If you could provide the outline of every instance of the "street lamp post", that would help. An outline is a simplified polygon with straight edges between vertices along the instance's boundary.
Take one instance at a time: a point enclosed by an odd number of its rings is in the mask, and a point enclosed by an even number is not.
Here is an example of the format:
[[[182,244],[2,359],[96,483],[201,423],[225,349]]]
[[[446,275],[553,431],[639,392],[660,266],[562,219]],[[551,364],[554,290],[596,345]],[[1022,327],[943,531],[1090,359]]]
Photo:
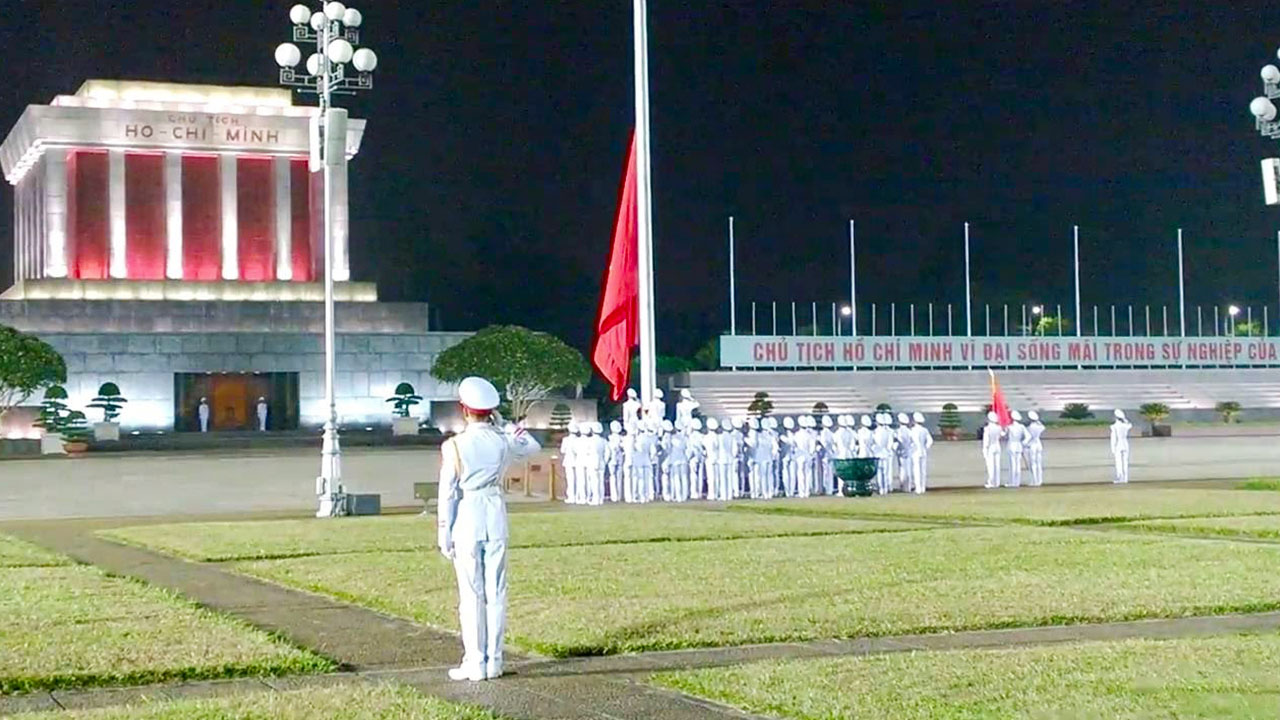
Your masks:
[[[324,381],[327,418],[324,427],[320,475],[315,480],[319,503],[316,517],[330,517],[345,514],[345,508],[334,382],[335,369],[334,252],[332,213],[332,167],[345,160],[346,110],[332,108],[332,95],[349,94],[372,88],[372,72],[377,66],[377,55],[368,48],[356,49],[363,18],[360,12],[339,2],[326,2],[317,10],[302,4],[294,5],[288,14],[292,23],[292,42],[281,43],[275,50],[280,84],[318,95],[319,112],[312,122],[310,170],[315,173],[318,164],[323,173],[324,304],[325,308],[324,337],[325,365]],[[294,70],[303,60],[297,42],[315,44],[316,51],[305,60],[305,75]],[[348,73],[348,64],[356,72]]]

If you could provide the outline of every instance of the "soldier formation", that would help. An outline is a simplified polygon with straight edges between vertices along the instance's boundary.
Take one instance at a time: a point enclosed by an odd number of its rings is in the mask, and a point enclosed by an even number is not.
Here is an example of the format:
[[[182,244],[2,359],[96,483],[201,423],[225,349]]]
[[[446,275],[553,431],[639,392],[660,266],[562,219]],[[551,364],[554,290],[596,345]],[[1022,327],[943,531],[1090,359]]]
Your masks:
[[[934,442],[922,413],[906,414],[879,413],[855,419],[854,415],[785,417],[759,416],[729,418],[697,417],[698,404],[686,390],[682,391],[674,422],[665,418],[666,407],[659,390],[650,404],[643,405],[632,390],[623,406],[622,419],[611,422],[607,435],[602,423],[571,423],[560,445],[560,456],[566,479],[566,502],[596,506],[607,501],[637,503],[664,501],[759,499],[839,494],[840,486],[835,470],[836,459],[876,458],[878,467],[876,489],[881,495],[896,491],[922,494],[927,488],[928,454]]]

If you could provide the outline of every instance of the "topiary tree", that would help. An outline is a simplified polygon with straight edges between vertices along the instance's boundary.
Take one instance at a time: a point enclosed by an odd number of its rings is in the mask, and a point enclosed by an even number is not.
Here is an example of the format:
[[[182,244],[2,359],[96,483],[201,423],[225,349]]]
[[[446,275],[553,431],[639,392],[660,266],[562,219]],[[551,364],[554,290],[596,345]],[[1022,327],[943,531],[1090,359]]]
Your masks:
[[[755,393],[752,401],[747,409],[748,413],[756,417],[764,417],[771,414],[774,406],[767,392],[761,391]]]
[[[819,401],[812,406],[811,414],[815,416],[821,416],[829,413],[829,406],[824,402]]]
[[[392,413],[393,417],[400,417],[405,418],[410,417],[412,408],[421,402],[423,398],[417,394],[413,386],[407,382],[401,382],[396,386],[393,396],[385,400],[393,404]]]
[[[1153,402],[1144,404],[1139,407],[1139,414],[1151,424],[1152,434],[1154,435],[1156,425],[1168,418],[1171,413],[1170,407],[1166,404]]]
[[[958,411],[958,406],[953,403],[947,403],[942,406],[939,421],[939,427],[944,436],[950,437],[957,435],[962,425],[961,417]]]
[[[115,421],[127,400],[121,393],[117,385],[112,382],[102,383],[98,391],[98,394],[87,407],[103,410],[103,421],[109,423]]]
[[[524,418],[533,401],[544,398],[554,389],[574,387],[585,384],[590,377],[590,371],[582,354],[551,335],[518,326],[490,326],[440,354],[431,371],[432,376],[444,382],[456,383],[472,375],[486,378],[496,386],[509,405],[510,412],[516,420]]]
[[[1090,410],[1088,404],[1082,403],[1069,403],[1065,405],[1060,413],[1060,418],[1067,420],[1085,420],[1093,418],[1094,414]]]
[[[60,385],[52,385],[45,392],[41,405],[40,414],[34,425],[43,429],[49,434],[62,434],[71,413],[66,402],[68,396],[64,388]]]
[[[566,430],[573,419],[571,408],[566,403],[557,403],[553,408],[550,414],[549,427],[554,430],[561,431]]]
[[[1239,402],[1233,401],[1218,402],[1215,408],[1222,418],[1224,423],[1232,423],[1240,413],[1242,408]]]
[[[64,440],[70,442],[83,442],[88,440],[89,434],[89,430],[86,416],[82,411],[76,410],[71,410],[67,414],[63,421],[60,433]]]
[[[4,326],[0,326],[0,415],[25,402],[36,393],[66,381],[66,368],[64,360],[53,347],[35,337]]]
[[[878,413],[888,412],[892,412],[892,408],[890,404],[882,402],[876,406],[875,411]]]

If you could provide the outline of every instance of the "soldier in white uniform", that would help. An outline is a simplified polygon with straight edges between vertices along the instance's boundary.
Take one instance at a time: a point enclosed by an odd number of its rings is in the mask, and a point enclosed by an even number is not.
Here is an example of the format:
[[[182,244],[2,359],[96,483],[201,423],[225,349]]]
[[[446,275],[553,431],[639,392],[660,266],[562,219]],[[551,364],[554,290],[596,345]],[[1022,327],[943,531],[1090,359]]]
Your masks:
[[[582,504],[598,505],[603,503],[604,485],[604,473],[607,461],[608,443],[599,433],[600,429],[599,423],[585,423],[585,433],[580,439],[577,454],[581,461],[580,494],[579,499]]]
[[[655,387],[653,397],[643,408],[643,420],[648,423],[653,427],[655,423],[660,424],[665,419],[666,413],[666,406],[664,398],[664,394],[662,390]]]
[[[626,392],[627,398],[622,407],[622,422],[628,434],[635,434],[635,428],[639,422],[641,406],[637,393],[634,389],[628,388]]]
[[[779,436],[777,429],[778,425],[775,417],[766,417],[761,421],[762,429],[762,441],[768,445],[770,452],[767,469],[762,473],[762,497],[767,500],[776,497],[779,485],[779,463],[781,455],[781,448]]]
[[[646,503],[653,500],[656,481],[658,454],[658,439],[651,425],[641,423],[639,431],[635,436],[635,451],[633,457],[636,485],[633,491],[636,502]]]
[[[1022,463],[1024,458],[1027,429],[1021,422],[1022,416],[1017,410],[1011,412],[1012,422],[1006,430],[1006,450],[1010,464],[1010,479],[1009,486],[1013,488],[1021,487]]]
[[[819,463],[821,486],[820,492],[830,495],[836,495],[836,480],[834,468],[834,461],[838,454],[836,433],[834,429],[835,423],[831,415],[823,415],[819,435]]]
[[[1117,408],[1114,412],[1115,421],[1110,428],[1110,446],[1115,466],[1115,476],[1114,483],[1121,484],[1127,483],[1129,479],[1129,456],[1130,452],[1128,435],[1132,427],[1123,410]]]
[[[862,415],[860,419],[860,426],[856,431],[856,458],[867,458],[872,457],[872,443],[873,439],[872,424],[871,418],[867,415]]]
[[[987,472],[987,478],[984,487],[990,489],[1000,488],[1001,482],[1000,456],[1001,452],[1001,439],[1004,434],[1004,429],[999,423],[999,419],[996,412],[988,412],[987,418],[988,422],[984,427],[982,437],[982,450]]]
[[[201,433],[208,433],[208,428],[210,416],[210,410],[206,397],[201,397],[197,410],[198,419]]]
[[[663,458],[668,483],[664,487],[664,500],[679,502],[686,502],[689,498],[689,463],[688,438],[684,433],[677,431],[673,427],[665,434]],[[670,425],[669,421],[665,421],[664,428]]]
[[[711,500],[718,499],[717,495],[720,484],[720,477],[723,466],[721,460],[721,443],[719,435],[720,426],[717,418],[706,418],[706,432],[702,437],[704,465],[706,480],[706,499]]]
[[[677,428],[688,428],[691,422],[694,418],[694,412],[700,405],[693,397],[689,389],[685,388],[680,391],[681,398],[677,404],[676,409],[676,424]]]
[[[813,428],[817,422],[810,416],[801,416],[798,420],[799,429],[794,433],[793,454],[793,462],[795,466],[797,497],[808,498],[815,489],[815,465],[817,450],[817,436]]]
[[[621,489],[623,481],[624,454],[623,445],[624,437],[622,423],[616,420],[610,423],[610,433],[608,439],[607,464],[609,491],[609,497],[612,502],[619,502],[621,498]]]
[[[689,492],[688,499],[700,499],[703,495],[706,475],[705,470],[706,464],[705,443],[701,420],[697,418],[692,418],[685,429],[687,441],[687,451],[689,458]]]
[[[786,416],[783,420],[784,430],[780,436],[781,458],[781,481],[784,497],[795,497],[798,492],[798,472],[796,462],[796,427],[794,419]]]
[[[877,460],[877,486],[879,494],[884,495],[890,493],[893,475],[893,460],[895,452],[894,431],[891,427],[892,415],[880,412],[876,417],[877,423],[872,432],[872,454]]]
[[[264,397],[259,397],[256,406],[256,412],[258,423],[258,428],[261,433],[267,431],[267,424],[269,408],[267,403]]]
[[[913,485],[912,490],[917,494],[923,494],[926,490],[928,471],[928,454],[934,442],[932,435],[925,424],[925,416],[919,412],[915,412],[912,418],[913,422],[911,429],[911,459]]]
[[[501,400],[494,386],[482,378],[468,377],[459,384],[459,395],[467,425],[465,430],[442,445],[438,511],[438,545],[441,553],[454,563],[459,589],[459,615],[464,654],[461,665],[448,671],[449,679],[478,681],[500,677],[503,672],[503,637],[506,613],[506,554],[508,535],[507,515],[500,485],[505,466],[539,451],[540,445],[521,428],[509,424],[500,429],[501,420],[494,411]]]
[[[896,449],[895,458],[897,473],[897,488],[904,492],[912,492],[914,484],[910,459],[912,438],[910,424],[910,416],[906,413],[899,413],[897,417],[898,424],[895,430],[895,437]]]
[[[1043,482],[1043,464],[1044,456],[1042,438],[1045,427],[1036,411],[1028,411],[1028,418],[1030,422],[1027,426],[1028,433],[1027,454],[1032,477],[1030,482],[1031,486],[1040,487]]]
[[[560,447],[561,464],[565,474],[566,490],[565,502],[576,505],[579,501],[580,481],[580,460],[577,455],[580,436],[580,426],[575,422],[570,422],[568,426],[568,433],[562,439]]]
[[[720,432],[717,436],[720,447],[717,469],[718,482],[716,492],[715,500],[727,501],[734,499],[737,480],[737,469],[741,453],[741,445],[738,434],[734,431],[732,422],[728,417],[720,422]]]

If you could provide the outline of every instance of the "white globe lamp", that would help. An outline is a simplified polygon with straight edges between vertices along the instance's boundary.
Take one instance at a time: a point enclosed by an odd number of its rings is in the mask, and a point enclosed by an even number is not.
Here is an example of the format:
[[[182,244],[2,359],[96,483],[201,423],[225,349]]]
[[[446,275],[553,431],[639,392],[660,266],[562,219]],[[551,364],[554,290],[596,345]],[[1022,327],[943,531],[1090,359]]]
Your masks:
[[[310,19],[310,25],[313,30],[320,31],[326,21],[326,15],[322,12],[315,12]]]
[[[322,57],[319,53],[314,53],[307,59],[306,66],[307,71],[311,76],[316,76],[320,75],[322,68]]]
[[[279,66],[283,68],[289,68],[296,67],[301,61],[301,51],[297,46],[291,43],[282,43],[276,49],[274,55],[276,61]]]
[[[342,18],[343,24],[349,27],[356,28],[360,27],[363,21],[363,16],[359,11],[353,8],[347,8]]]
[[[1273,84],[1279,82],[1280,82],[1280,69],[1275,65],[1270,64],[1263,67],[1260,74],[1264,82]]]
[[[362,48],[355,51],[352,58],[353,65],[359,72],[371,72],[377,67],[378,59],[374,51],[367,48]]]
[[[290,20],[296,25],[306,25],[310,20],[313,11],[305,5],[298,4],[292,7],[290,11]]]
[[[326,4],[324,8],[324,13],[327,18],[332,21],[341,21],[347,8],[340,2],[333,1]]]
[[[1264,121],[1269,121],[1274,119],[1276,115],[1276,109],[1273,103],[1267,97],[1256,97],[1250,104],[1249,108],[1251,113],[1257,118]]]
[[[354,50],[351,44],[344,39],[340,38],[329,43],[327,50],[327,54],[331,62],[342,64],[352,61]]]

